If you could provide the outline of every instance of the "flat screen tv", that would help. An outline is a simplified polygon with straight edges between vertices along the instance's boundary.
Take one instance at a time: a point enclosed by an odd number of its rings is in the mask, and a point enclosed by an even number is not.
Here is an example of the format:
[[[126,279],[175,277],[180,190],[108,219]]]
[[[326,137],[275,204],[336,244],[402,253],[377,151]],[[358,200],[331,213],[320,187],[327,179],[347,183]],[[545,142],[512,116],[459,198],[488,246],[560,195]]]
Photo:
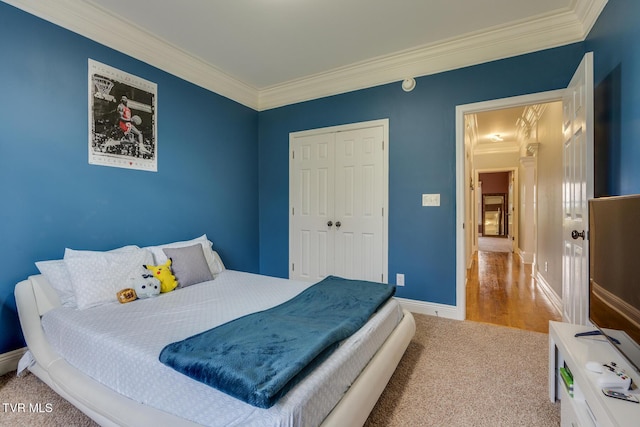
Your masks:
[[[596,198],[589,201],[589,266],[590,274],[589,317],[591,322],[608,338],[611,343],[630,363],[640,373],[640,195],[634,195]]]

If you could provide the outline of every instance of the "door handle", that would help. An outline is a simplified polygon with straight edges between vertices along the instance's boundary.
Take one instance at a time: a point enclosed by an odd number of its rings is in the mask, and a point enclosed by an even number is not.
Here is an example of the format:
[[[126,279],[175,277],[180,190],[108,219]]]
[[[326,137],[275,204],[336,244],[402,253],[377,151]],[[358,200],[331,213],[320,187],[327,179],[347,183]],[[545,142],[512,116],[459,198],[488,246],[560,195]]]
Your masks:
[[[340,228],[341,224],[340,220],[339,222],[338,220],[335,224],[337,228]]]
[[[585,239],[585,231],[579,232],[577,230],[573,230],[571,234],[571,237],[575,240],[577,240],[579,238]]]
[[[330,219],[327,223],[328,228],[329,227],[332,227],[333,225],[333,223]]]

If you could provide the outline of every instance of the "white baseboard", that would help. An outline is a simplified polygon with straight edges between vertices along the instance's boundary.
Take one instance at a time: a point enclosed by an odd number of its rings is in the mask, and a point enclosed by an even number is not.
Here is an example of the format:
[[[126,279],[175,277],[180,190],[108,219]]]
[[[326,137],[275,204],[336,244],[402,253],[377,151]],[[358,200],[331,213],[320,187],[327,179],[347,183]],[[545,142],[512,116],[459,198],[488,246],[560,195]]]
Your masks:
[[[534,260],[534,255],[533,253],[524,251],[519,248],[518,247],[517,252],[523,264],[533,264]]]
[[[3,375],[9,372],[17,369],[18,362],[23,355],[28,349],[25,347],[20,349],[15,350],[6,353],[0,354],[0,375]]]
[[[535,275],[535,279],[541,291],[547,296],[554,307],[557,310],[558,314],[562,314],[562,299],[549,284],[541,274],[538,270]]]
[[[464,320],[456,306],[447,305],[414,300],[394,297],[400,302],[401,306],[411,312],[459,320]]]

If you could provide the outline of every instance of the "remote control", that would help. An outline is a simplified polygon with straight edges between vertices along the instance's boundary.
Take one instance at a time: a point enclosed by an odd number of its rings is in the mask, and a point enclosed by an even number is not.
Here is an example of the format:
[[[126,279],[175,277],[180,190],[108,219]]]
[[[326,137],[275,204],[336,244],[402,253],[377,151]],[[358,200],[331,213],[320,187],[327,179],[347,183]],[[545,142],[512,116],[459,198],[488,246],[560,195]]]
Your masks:
[[[619,399],[636,403],[640,403],[640,402],[637,396],[619,391],[620,390],[614,390],[606,388],[601,389],[606,396],[615,398]]]

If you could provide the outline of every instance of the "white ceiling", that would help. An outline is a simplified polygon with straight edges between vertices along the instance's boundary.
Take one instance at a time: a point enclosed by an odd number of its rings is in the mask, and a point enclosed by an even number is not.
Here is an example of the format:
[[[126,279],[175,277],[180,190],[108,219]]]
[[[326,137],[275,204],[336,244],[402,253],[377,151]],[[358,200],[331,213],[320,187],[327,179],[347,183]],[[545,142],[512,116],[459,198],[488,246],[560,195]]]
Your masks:
[[[282,0],[208,0],[167,1],[159,3],[155,0],[92,0],[95,4],[134,23],[142,29],[152,33],[257,89],[262,89],[385,55],[438,42],[498,26],[546,14],[552,14],[567,11],[572,0]]]
[[[204,0],[163,1],[143,0],[2,0],[8,3],[258,110],[429,74],[583,40],[608,0]]]
[[[490,153],[501,151],[518,151],[520,147],[520,142],[518,139],[516,122],[523,114],[525,106],[494,110],[475,113],[475,119],[477,132],[475,144],[475,153],[484,151]],[[497,135],[502,139],[498,141],[492,138]]]

